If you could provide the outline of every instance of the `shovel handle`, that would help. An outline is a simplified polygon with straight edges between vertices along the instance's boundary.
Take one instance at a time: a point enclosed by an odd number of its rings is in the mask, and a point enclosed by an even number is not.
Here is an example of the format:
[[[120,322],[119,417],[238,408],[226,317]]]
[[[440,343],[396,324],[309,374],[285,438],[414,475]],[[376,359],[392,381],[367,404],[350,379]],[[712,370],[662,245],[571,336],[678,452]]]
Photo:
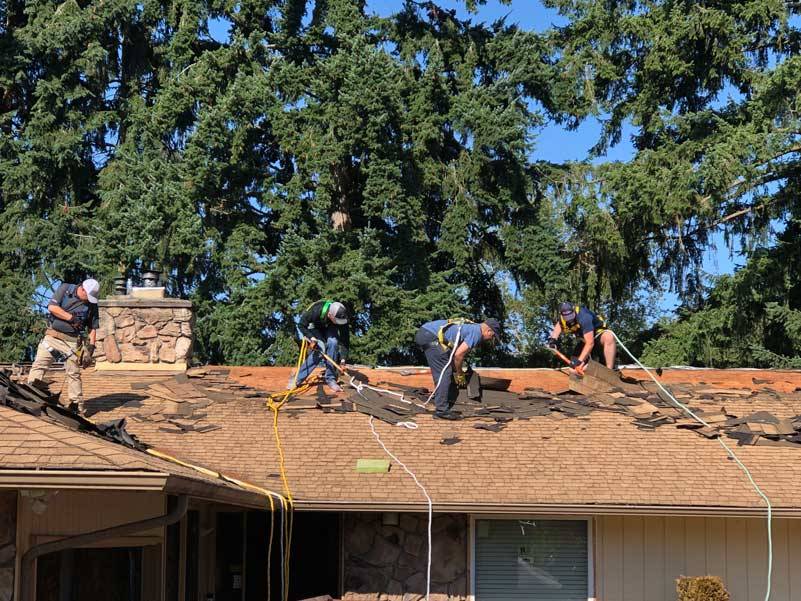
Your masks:
[[[569,358],[558,350],[549,347],[551,351],[569,367],[575,371],[579,376],[584,376],[584,370],[582,365],[577,366],[573,366]]]
[[[326,354],[319,344],[314,346],[318,347],[315,350],[320,353],[324,359],[344,375],[347,375],[347,370],[343,368],[334,360]]]

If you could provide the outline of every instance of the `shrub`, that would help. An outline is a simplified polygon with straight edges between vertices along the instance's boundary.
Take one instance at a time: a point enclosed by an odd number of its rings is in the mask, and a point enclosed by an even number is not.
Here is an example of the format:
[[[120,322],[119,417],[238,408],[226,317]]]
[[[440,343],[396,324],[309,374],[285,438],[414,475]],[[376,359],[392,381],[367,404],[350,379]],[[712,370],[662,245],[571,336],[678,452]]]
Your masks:
[[[677,585],[678,601],[730,601],[730,596],[720,578],[716,576],[702,576],[700,577],[680,577],[677,581]]]

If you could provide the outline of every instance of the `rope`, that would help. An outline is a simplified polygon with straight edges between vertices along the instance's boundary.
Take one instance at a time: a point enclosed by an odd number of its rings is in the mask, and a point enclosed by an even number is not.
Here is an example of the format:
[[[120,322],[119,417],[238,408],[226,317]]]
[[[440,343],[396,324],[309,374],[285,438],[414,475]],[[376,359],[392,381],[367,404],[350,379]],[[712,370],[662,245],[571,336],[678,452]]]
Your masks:
[[[765,601],[769,601],[771,593],[771,585],[773,561],[772,518],[772,505],[769,499],[755,481],[750,471],[725,441],[719,435],[716,440],[744,473],[757,494],[764,500],[767,508],[767,537],[768,553],[767,576],[767,586],[765,596]],[[667,388],[662,385],[647,367],[640,362],[631,352],[620,339],[615,332],[610,329],[616,341],[638,366],[643,369],[664,393],[682,410],[707,428],[712,426],[696,414],[687,406],[676,399]]]
[[[372,433],[378,443],[389,457],[390,456],[405,472],[411,476],[417,486],[423,493],[427,501],[428,507],[428,527],[427,531],[428,539],[427,569],[426,576],[426,589],[425,600],[429,601],[431,577],[432,551],[432,537],[433,505],[432,500],[424,486],[420,482],[415,474],[388,449],[379,436],[374,426],[373,420],[373,416],[369,416],[369,423]]]
[[[281,496],[282,505],[281,536],[281,548],[282,564],[281,579],[282,601],[288,601],[289,597],[290,559],[291,546],[294,517],[294,501],[286,472],[285,457],[281,441],[278,420],[279,411],[293,395],[307,392],[313,385],[307,382],[298,387],[297,381],[299,370],[306,358],[309,347],[305,337],[302,341],[294,376],[292,388],[279,394],[267,396],[267,405],[273,413],[273,430],[279,461],[279,470],[283,488],[284,496]],[[272,534],[268,554],[271,552]]]
[[[462,324],[457,325],[457,331],[455,339],[453,343],[453,348],[448,361],[442,371],[433,391],[423,405],[427,406],[435,395],[441,384],[443,376],[452,362],[460,341]]]

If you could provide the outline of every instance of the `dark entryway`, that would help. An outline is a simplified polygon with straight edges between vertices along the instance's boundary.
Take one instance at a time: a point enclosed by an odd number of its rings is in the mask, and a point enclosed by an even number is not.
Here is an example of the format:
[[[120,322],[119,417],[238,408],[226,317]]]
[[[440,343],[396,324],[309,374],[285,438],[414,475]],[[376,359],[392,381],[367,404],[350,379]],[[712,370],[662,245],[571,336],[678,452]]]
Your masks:
[[[143,589],[143,547],[134,547],[130,548],[86,549],[72,549],[46,555],[37,560],[37,601],[82,601],[86,600],[131,601],[141,601]]]
[[[272,599],[281,599],[283,575],[280,514],[276,513],[272,524],[273,534],[269,574],[267,570],[271,523],[270,515],[264,512],[217,513],[216,566],[216,601],[260,601],[267,598],[268,580]],[[294,514],[290,552],[289,601],[328,594],[336,598],[340,595],[341,558],[340,553],[341,519],[339,513],[298,512]]]

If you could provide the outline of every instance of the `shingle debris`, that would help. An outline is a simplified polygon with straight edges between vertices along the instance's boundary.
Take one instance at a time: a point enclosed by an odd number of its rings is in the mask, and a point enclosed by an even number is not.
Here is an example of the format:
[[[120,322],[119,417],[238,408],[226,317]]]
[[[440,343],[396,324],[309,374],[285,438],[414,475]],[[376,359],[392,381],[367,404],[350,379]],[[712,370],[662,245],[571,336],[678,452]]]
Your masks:
[[[782,419],[764,410],[741,416],[733,414],[725,408],[726,399],[757,402],[787,397],[769,389],[713,388],[708,385],[673,384],[668,389],[677,400],[689,408],[708,425],[701,424],[679,407],[653,382],[630,379],[595,362],[590,362],[584,377],[570,376],[568,389],[554,393],[533,387],[517,393],[507,391],[510,380],[483,378],[476,373],[470,375],[467,388],[460,390],[452,409],[465,419],[478,421],[474,428],[495,432],[501,432],[509,422],[547,416],[555,420],[574,418],[584,419],[597,410],[625,415],[641,431],[652,431],[664,426],[671,425],[709,439],[725,436],[737,440],[738,445],[785,446],[801,448],[801,415]],[[392,424],[414,421],[419,415],[433,412],[433,404],[424,405],[430,393],[430,389],[379,381],[374,387],[388,392],[368,388],[352,389],[346,398],[316,400],[307,396],[296,397],[286,407],[302,411],[311,409],[312,405],[326,413],[357,411]]]

